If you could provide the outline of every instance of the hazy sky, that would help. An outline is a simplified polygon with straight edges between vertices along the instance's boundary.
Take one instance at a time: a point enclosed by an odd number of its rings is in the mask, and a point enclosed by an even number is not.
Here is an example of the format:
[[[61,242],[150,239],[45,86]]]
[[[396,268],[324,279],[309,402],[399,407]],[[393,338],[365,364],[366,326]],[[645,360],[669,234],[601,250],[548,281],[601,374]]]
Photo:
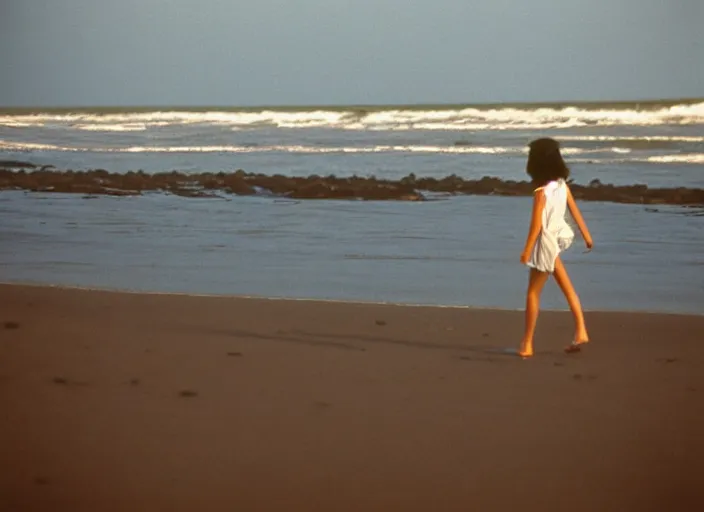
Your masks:
[[[630,99],[704,96],[704,0],[342,0],[0,0],[0,106],[96,105],[240,105],[421,103]]]

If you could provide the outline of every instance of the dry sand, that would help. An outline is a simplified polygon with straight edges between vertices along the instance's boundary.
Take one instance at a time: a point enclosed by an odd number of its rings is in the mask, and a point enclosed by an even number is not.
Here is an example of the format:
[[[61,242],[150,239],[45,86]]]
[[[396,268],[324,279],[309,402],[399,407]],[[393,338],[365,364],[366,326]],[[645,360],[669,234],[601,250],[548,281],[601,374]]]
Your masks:
[[[566,355],[562,351],[573,329],[569,313],[543,313],[539,323],[535,358],[525,362],[500,350],[515,346],[522,329],[522,312],[134,294],[0,285],[0,510],[33,511],[490,511],[649,511],[704,510],[704,317],[592,312],[586,315],[593,341],[581,354]]]

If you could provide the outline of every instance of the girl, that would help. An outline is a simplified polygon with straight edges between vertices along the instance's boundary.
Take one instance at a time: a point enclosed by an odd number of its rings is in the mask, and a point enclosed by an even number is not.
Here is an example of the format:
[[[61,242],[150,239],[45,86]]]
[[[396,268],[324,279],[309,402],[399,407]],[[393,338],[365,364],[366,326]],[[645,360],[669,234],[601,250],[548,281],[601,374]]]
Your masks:
[[[581,344],[587,343],[589,339],[580,302],[559,255],[573,243],[574,232],[565,220],[566,209],[568,208],[578,227],[589,251],[593,248],[593,243],[589,232],[565,180],[569,175],[569,170],[560,153],[558,142],[550,138],[541,138],[531,142],[526,170],[535,185],[532,217],[525,247],[520,257],[520,262],[530,267],[529,283],[526,298],[525,331],[518,354],[525,359],[533,355],[533,338],[539,312],[540,295],[543,287],[551,273],[563,292],[574,317],[576,329],[573,341],[566,349],[567,352],[579,351]]]

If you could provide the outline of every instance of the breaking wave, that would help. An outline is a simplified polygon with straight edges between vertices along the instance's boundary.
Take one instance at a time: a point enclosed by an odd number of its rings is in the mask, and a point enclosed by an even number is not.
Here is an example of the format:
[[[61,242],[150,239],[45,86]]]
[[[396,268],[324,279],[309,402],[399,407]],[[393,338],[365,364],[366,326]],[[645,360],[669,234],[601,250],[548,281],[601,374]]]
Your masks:
[[[383,108],[323,108],[307,110],[275,109],[207,110],[131,111],[37,112],[0,114],[0,126],[20,128],[33,127],[59,127],[98,131],[143,131],[155,127],[187,125],[219,126],[225,129],[240,130],[271,127],[295,129],[306,128],[328,128],[346,130],[484,130],[553,129],[592,126],[643,126],[704,124],[704,101],[696,103],[681,103],[656,107],[633,104],[623,107],[606,104],[585,106],[499,106],[491,108],[483,106]]]
[[[654,163],[677,163],[700,164],[704,164],[704,154],[700,153],[693,154],[684,154],[668,155],[652,156],[645,159],[649,162]]]
[[[516,155],[527,154],[528,148],[524,146],[480,146],[458,145],[449,146],[427,145],[385,145],[340,147],[336,146],[274,145],[219,145],[197,146],[145,146],[107,147],[82,147],[35,143],[5,141],[0,139],[0,151],[11,152],[27,152],[44,151],[77,152],[136,153],[268,153],[272,152],[312,154],[404,153],[453,154]],[[565,147],[561,150],[564,155],[574,155],[604,153],[613,153],[622,154],[631,152],[630,148],[613,147],[588,149],[572,147]]]

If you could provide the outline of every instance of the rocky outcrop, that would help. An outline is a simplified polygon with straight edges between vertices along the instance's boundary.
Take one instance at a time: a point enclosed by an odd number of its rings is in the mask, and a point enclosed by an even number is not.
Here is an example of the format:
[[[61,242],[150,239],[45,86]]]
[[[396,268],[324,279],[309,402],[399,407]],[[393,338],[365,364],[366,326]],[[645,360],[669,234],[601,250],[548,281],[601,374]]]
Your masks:
[[[470,180],[453,175],[442,178],[418,177],[412,174],[398,180],[384,180],[373,177],[350,177],[322,176],[294,177],[248,173],[241,170],[230,172],[187,174],[176,171],[152,174],[142,172],[112,173],[102,169],[86,171],[61,171],[44,168],[31,170],[0,167],[0,189],[19,189],[31,191],[77,193],[89,196],[100,195],[138,195],[149,191],[169,193],[187,197],[220,197],[222,193],[240,195],[251,195],[262,193],[298,199],[346,199],[420,201],[425,200],[428,192],[452,195],[530,196],[535,186],[526,181],[503,180],[493,177]],[[571,183],[572,193],[577,200],[645,204],[664,204],[704,206],[704,189],[692,188],[650,188],[645,185],[616,186],[593,179],[587,186]]]
[[[25,169],[29,168],[33,169],[37,166],[34,164],[29,162],[12,160],[0,160],[0,169]]]

